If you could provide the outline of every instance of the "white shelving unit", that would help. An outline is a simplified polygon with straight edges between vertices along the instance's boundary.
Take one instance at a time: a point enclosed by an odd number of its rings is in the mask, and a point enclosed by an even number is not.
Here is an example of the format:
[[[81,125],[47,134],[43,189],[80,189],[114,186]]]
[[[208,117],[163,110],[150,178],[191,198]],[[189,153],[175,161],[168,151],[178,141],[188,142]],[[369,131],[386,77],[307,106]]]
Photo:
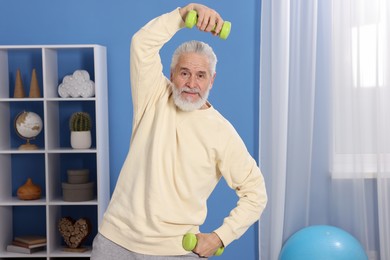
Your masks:
[[[106,48],[98,45],[35,45],[31,46],[0,46],[0,259],[24,258],[45,259],[83,258],[89,259],[91,250],[82,253],[68,252],[62,250],[65,244],[57,227],[60,217],[71,217],[75,219],[86,217],[92,221],[92,231],[84,245],[90,247],[109,201],[109,156],[107,75]],[[94,182],[96,199],[90,201],[76,202],[63,202],[61,183],[66,181],[66,170],[73,168],[90,168],[90,179]],[[32,111],[40,115],[43,121],[43,130],[33,142],[39,146],[39,150],[18,150],[19,145],[25,143],[15,132],[13,122],[16,115],[23,110]],[[78,69],[86,69],[95,83],[95,96],[88,98],[60,98],[57,91],[64,76],[71,74]],[[68,121],[71,114],[77,111],[85,111],[91,114],[93,126],[92,135],[92,149],[76,150],[71,148]],[[6,251],[7,245],[11,243],[14,237],[31,233],[38,233],[47,237],[47,250],[30,254],[19,254]],[[29,94],[30,72],[36,68],[42,98],[13,98],[14,80],[16,69],[20,67],[26,94]],[[29,176],[34,182],[42,187],[42,199],[27,201],[19,200],[16,195],[17,188],[23,184]]]

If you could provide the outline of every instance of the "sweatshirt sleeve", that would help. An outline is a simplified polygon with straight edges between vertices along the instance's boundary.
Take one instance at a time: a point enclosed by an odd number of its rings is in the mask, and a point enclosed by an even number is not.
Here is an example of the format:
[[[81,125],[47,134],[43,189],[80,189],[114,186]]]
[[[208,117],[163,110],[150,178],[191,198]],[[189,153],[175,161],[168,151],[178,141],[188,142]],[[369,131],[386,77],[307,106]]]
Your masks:
[[[138,122],[142,112],[153,98],[157,98],[167,85],[167,79],[163,74],[163,68],[159,52],[166,42],[168,42],[174,35],[177,32],[185,26],[178,8],[168,13],[164,14],[150,21],[136,33],[132,36],[130,51],[130,77],[134,115],[134,123]]]
[[[241,138],[237,134],[230,139],[226,147],[224,155],[218,164],[220,170],[224,178],[229,186],[234,189],[238,197],[238,202],[236,206],[224,220],[222,225],[214,231],[220,238],[225,246],[229,245],[232,241],[241,237],[246,230],[255,222],[259,219],[267,203],[267,195],[263,176],[253,157],[248,152]]]

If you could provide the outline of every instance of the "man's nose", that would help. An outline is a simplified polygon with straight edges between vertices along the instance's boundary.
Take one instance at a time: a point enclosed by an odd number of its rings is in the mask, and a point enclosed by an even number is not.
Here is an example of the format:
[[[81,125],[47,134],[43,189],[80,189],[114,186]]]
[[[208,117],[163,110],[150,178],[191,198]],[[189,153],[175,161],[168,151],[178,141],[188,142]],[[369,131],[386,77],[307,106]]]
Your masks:
[[[195,76],[190,76],[187,80],[187,86],[191,88],[193,88],[197,86],[197,81]]]

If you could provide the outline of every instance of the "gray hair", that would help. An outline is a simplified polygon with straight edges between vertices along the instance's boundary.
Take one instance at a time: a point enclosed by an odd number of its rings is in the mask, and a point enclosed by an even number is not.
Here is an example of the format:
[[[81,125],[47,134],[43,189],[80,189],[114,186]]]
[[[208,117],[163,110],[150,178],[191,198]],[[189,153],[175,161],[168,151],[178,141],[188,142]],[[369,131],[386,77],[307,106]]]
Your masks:
[[[217,58],[213,50],[209,45],[205,43],[200,41],[193,40],[184,43],[179,46],[175,51],[172,57],[171,66],[170,65],[171,72],[175,68],[181,55],[187,53],[195,53],[206,56],[208,59],[210,66],[210,72],[213,76],[216,71]]]

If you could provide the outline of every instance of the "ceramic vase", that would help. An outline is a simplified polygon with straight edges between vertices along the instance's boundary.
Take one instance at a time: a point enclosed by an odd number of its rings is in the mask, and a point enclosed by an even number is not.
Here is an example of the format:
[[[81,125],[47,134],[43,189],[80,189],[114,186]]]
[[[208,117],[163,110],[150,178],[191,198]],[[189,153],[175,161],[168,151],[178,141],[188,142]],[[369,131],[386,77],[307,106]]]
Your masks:
[[[17,195],[19,199],[24,200],[32,200],[39,199],[41,196],[41,188],[33,183],[31,178],[28,178],[25,184],[19,187],[17,191]]]

